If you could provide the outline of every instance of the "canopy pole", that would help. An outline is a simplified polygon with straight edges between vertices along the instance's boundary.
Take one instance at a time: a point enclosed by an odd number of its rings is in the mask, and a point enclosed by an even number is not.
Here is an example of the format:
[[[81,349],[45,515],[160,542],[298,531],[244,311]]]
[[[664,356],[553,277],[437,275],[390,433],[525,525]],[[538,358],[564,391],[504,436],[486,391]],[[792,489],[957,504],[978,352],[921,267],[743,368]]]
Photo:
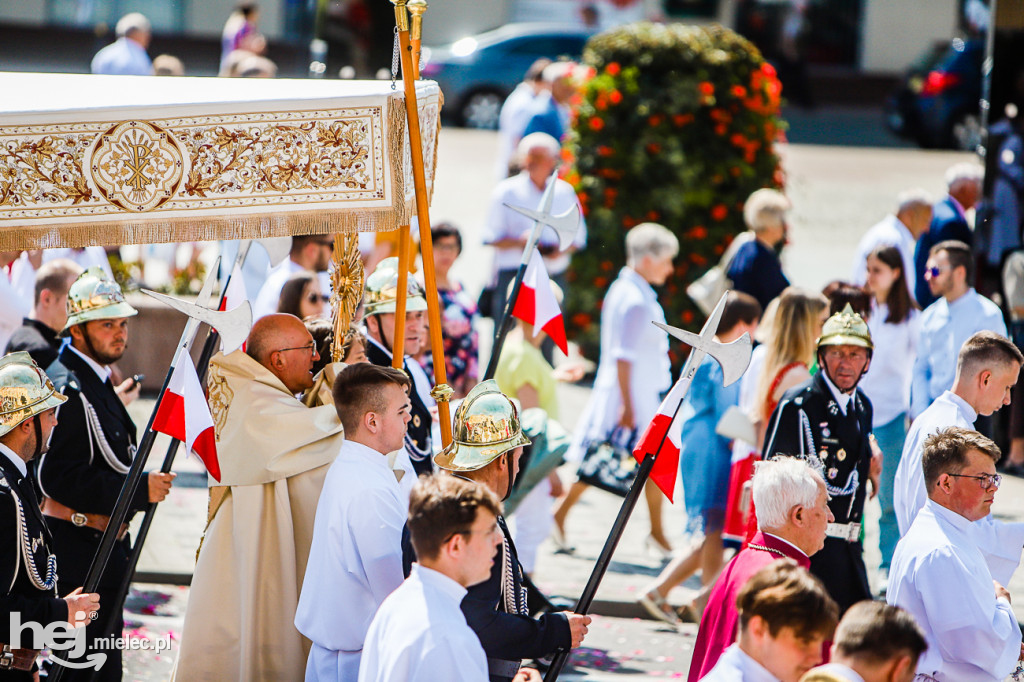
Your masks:
[[[402,369],[404,364],[405,323],[407,304],[408,280],[411,256],[411,235],[410,226],[406,224],[400,227],[398,241],[398,272],[397,291],[392,346],[392,367],[396,369]]]
[[[395,7],[403,81],[408,122],[410,147],[415,193],[417,221],[419,226],[423,273],[427,297],[429,331],[434,368],[434,387],[430,393],[438,405],[442,445],[447,447],[452,441],[450,410],[448,402],[453,391],[447,384],[446,369],[441,328],[440,303],[436,284],[428,200],[422,151],[422,141],[415,86],[415,75],[406,0],[391,0]],[[417,32],[416,39],[420,40],[419,29],[421,24],[416,21]],[[421,19],[422,12],[417,5],[416,16]]]

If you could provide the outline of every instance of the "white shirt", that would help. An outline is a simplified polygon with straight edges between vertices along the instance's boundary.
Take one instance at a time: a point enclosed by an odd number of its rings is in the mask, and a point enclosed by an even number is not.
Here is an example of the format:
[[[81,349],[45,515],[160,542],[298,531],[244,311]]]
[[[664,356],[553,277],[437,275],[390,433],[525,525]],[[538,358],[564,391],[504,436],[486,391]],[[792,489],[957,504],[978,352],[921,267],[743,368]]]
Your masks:
[[[0,442],[0,453],[7,457],[16,467],[23,477],[27,476],[27,466],[25,461],[6,445]]]
[[[327,473],[317,508],[309,557],[295,618],[295,627],[318,647],[338,653],[340,679],[355,681],[366,632],[379,605],[403,581],[401,535],[407,515],[407,505],[402,501],[398,483],[388,465],[386,456],[362,444],[347,439]]]
[[[968,292],[950,304],[945,298],[940,298],[922,312],[916,358],[914,364],[911,397],[911,417],[915,418],[925,410],[932,401],[953,385],[958,354],[963,343],[977,331],[989,330],[1006,336],[1006,329],[1001,310],[994,303],[971,288]]]
[[[711,671],[701,678],[701,682],[780,682],[777,678],[760,664],[740,649],[739,645],[735,643],[727,648]]]
[[[863,677],[855,671],[845,665],[833,663],[814,668],[811,672],[817,672],[828,673],[841,678],[850,682],[865,682]]]
[[[629,267],[624,267],[608,290],[601,313],[601,334],[599,363],[590,400],[580,420],[567,457],[568,461],[579,461],[589,440],[605,438],[621,417],[621,397],[618,381],[618,360],[631,363],[630,388],[635,428],[643,430],[654,417],[661,402],[663,392],[671,386],[668,335],[651,322],[665,322],[664,312],[657,299],[657,294],[645,279]]]
[[[106,382],[111,379],[112,371],[110,367],[105,365],[100,364],[71,345],[68,345],[69,350],[77,355],[94,371],[101,382]]]
[[[111,44],[98,51],[91,63],[91,70],[93,74],[149,76],[154,74],[152,63],[145,49],[141,45],[126,37],[121,37]]]
[[[845,416],[847,412],[848,405],[853,396],[852,392],[850,393],[845,393],[839,390],[830,379],[826,372],[822,371],[822,377],[830,391],[830,392],[837,404],[842,415]]]
[[[467,591],[464,587],[446,575],[414,563],[410,577],[383,602],[368,631],[360,668],[359,682],[433,682],[437,680],[456,680],[468,682],[486,682],[488,678],[487,658],[477,636],[470,628],[459,606]]]
[[[504,203],[538,211],[544,189],[536,186],[525,171],[499,183],[492,194],[487,218],[482,231],[483,244],[489,244],[505,239],[526,239],[535,225],[533,220],[506,207]],[[571,186],[564,181],[558,179],[552,200],[551,214],[559,216],[578,204],[578,200]],[[494,262],[495,271],[518,269],[522,256],[522,249],[518,248],[495,249]],[[569,255],[561,252],[544,259],[550,276],[559,275],[567,269],[569,264]],[[547,246],[558,244],[557,235],[551,227],[545,225],[538,243]],[[573,243],[578,250],[586,245],[586,227],[581,211],[580,226]]]
[[[886,602],[906,609],[924,631],[928,647],[918,661],[917,672],[931,675],[941,682],[1000,682],[1015,669],[1021,646],[1021,632],[1009,601],[994,594],[993,579],[983,556],[968,530],[972,524],[968,519],[928,499],[908,532],[897,544],[890,572]]]
[[[914,296],[914,287],[917,280],[915,261],[916,239],[904,223],[895,214],[889,214],[867,232],[859,242],[853,266],[852,279],[855,284],[862,286],[866,283],[866,258],[879,246],[894,246],[899,250],[903,264],[905,281],[912,300]]]
[[[919,332],[920,314],[917,310],[912,310],[908,318],[901,323],[893,324],[885,322],[889,312],[886,304],[878,304],[873,298],[871,313],[867,322],[874,346],[871,363],[868,371],[857,385],[871,401],[873,409],[873,426],[877,428],[889,423],[909,410],[912,374]]]
[[[534,87],[531,83],[521,82],[507,97],[500,110],[498,132],[498,151],[496,156],[495,169],[496,179],[500,181],[508,177],[509,165],[525,130],[532,112],[532,107],[536,98]]]
[[[923,471],[922,459],[925,439],[942,429],[952,426],[972,429],[978,414],[962,397],[950,391],[946,391],[912,423],[894,480],[894,507],[901,536],[907,534],[919,512],[928,500]],[[1024,543],[1024,524],[995,520],[991,514],[969,526],[973,541],[983,552],[991,574],[1002,584],[1007,584],[1019,564]]]
[[[33,297],[24,298],[18,295],[10,281],[5,270],[0,269],[0,355],[5,351],[12,335],[23,323],[23,319],[31,313]]]

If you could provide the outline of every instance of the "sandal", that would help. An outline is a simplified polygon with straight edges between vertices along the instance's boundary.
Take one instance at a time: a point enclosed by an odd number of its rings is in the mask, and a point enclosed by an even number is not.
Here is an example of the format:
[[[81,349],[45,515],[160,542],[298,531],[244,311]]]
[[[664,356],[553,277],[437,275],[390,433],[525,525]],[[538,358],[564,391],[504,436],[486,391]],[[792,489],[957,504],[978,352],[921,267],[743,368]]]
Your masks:
[[[677,625],[679,620],[674,610],[656,590],[650,590],[638,599],[638,603],[654,618],[671,625]]]

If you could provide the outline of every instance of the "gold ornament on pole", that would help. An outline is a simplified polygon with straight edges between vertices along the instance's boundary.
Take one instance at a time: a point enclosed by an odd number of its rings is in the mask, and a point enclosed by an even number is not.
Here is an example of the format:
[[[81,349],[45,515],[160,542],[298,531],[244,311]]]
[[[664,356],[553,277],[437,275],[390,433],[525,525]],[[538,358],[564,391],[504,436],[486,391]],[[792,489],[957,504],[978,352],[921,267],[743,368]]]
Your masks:
[[[359,234],[335,234],[333,258],[334,269],[331,275],[332,287],[331,303],[334,323],[334,329],[331,352],[333,362],[340,362],[344,355],[346,337],[363,294],[364,280],[364,269],[358,246]]]
[[[433,360],[435,389],[431,392],[437,401],[442,442],[445,448],[452,442],[452,426],[448,400],[451,394],[447,382],[441,325],[440,306],[435,274],[429,210],[429,197],[427,192],[421,133],[416,93],[417,68],[414,63],[410,38],[407,0],[391,0],[395,9],[402,77],[404,88],[415,195],[417,220],[419,228],[424,282],[427,292],[429,335]],[[411,10],[421,31],[422,14],[426,9],[426,3],[421,4],[417,2]],[[403,302],[406,290],[399,289],[399,303]],[[407,266],[400,268],[400,274],[407,274]]]

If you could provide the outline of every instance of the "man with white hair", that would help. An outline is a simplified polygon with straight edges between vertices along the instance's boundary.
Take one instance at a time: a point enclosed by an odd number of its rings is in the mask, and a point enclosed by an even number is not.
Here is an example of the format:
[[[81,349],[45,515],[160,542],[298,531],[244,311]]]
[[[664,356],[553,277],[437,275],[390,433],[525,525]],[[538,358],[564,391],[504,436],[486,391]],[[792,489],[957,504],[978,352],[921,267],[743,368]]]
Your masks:
[[[483,243],[495,247],[494,267],[496,281],[491,311],[497,320],[502,314],[508,284],[514,279],[527,241],[534,225],[533,220],[508,208],[505,204],[532,209],[538,209],[545,188],[558,163],[561,147],[557,140],[547,133],[539,132],[526,135],[520,142],[517,151],[523,168],[520,173],[500,182],[492,194],[489,211],[483,228]],[[566,284],[564,275],[569,265],[569,253],[586,245],[585,225],[581,221],[581,225],[571,249],[559,253],[557,236],[552,228],[546,226],[538,244],[551,278],[565,291]],[[551,211],[554,215],[561,214],[579,204],[571,185],[561,180],[556,180]]]
[[[965,213],[976,205],[981,195],[983,174],[983,167],[973,163],[963,162],[951,166],[946,172],[947,196],[934,205],[932,218],[929,229],[918,241],[915,257],[915,271],[916,275],[915,298],[923,309],[939,298],[930,289],[924,275],[931,248],[942,241],[957,240],[971,246],[974,241]]]
[[[576,65],[568,61],[559,61],[546,66],[542,73],[542,79],[550,90],[550,93],[542,93],[535,99],[531,114],[524,131],[524,136],[537,132],[547,133],[561,143],[569,129],[570,117],[569,101],[576,90],[572,80],[573,71]]]
[[[712,590],[700,624],[688,678],[689,682],[695,682],[711,671],[723,653],[734,640],[739,616],[736,607],[736,597],[752,575],[778,559],[791,558],[806,570],[810,565],[810,557],[824,547],[827,525],[835,519],[827,506],[829,498],[819,466],[815,461],[789,457],[779,457],[772,460],[757,462],[752,482],[752,494],[759,530],[747,547],[737,554],[723,570]]]
[[[895,213],[888,215],[875,225],[861,238],[854,261],[852,280],[855,284],[864,286],[867,276],[866,259],[877,248],[883,246],[895,246],[901,254],[906,281],[911,297],[914,298],[915,268],[915,250],[918,239],[928,232],[932,216],[932,197],[923,189],[912,189],[900,193],[897,198],[897,208]]]
[[[755,191],[747,200],[744,207],[744,220],[755,237],[739,247],[727,266],[727,274],[736,290],[750,295],[757,299],[763,309],[790,284],[782,269],[777,250],[785,241],[787,236],[786,212],[792,207],[789,201],[780,191],[765,188]]]
[[[101,49],[94,57],[91,64],[92,74],[119,75],[153,75],[152,63],[146,51],[151,40],[151,26],[149,20],[142,14],[134,12],[125,15],[118,21],[115,32],[117,41]]]

